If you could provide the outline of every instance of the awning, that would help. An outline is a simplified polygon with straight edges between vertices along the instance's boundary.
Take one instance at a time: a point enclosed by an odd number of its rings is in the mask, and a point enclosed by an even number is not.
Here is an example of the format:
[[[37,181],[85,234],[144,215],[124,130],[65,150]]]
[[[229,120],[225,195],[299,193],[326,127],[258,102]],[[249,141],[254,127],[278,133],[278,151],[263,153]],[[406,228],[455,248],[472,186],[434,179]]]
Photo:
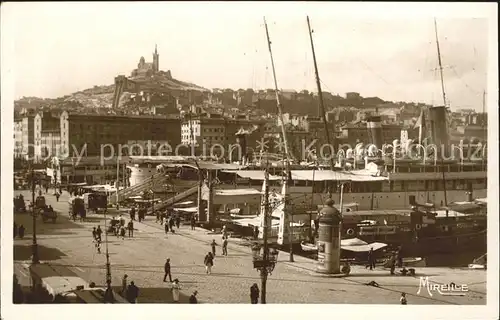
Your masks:
[[[181,202],[176,204],[177,206],[182,205],[189,205],[195,203],[192,201],[183,201],[185,202]]]
[[[198,208],[196,207],[189,207],[187,208],[173,208],[174,211],[179,211],[191,213],[194,213],[198,211]]]
[[[208,162],[198,161],[198,165],[200,169],[209,170],[240,170],[245,168],[248,166],[237,165],[239,164],[234,164],[228,163],[230,164],[222,163],[214,163]],[[195,169],[197,169],[196,163],[193,161],[194,162],[184,163],[165,163],[161,165],[168,168],[175,167],[187,167]]]
[[[372,247],[374,251],[378,250],[387,246],[388,245],[384,243],[374,242],[374,243],[362,245],[345,245],[345,246],[341,244],[341,249],[344,250],[355,252],[369,252]]]
[[[261,191],[254,189],[251,188],[247,189],[223,189],[215,190],[215,195],[218,196],[236,196],[255,195],[260,195]]]
[[[363,245],[367,245],[368,243],[360,239],[356,238],[351,238],[353,239],[347,239],[341,240],[341,246],[350,246]]]
[[[474,202],[478,202],[477,203],[486,205],[487,203],[487,198],[479,198],[474,200],[476,201]]]
[[[223,172],[236,174],[241,178],[253,180],[261,180],[261,181],[265,180],[265,175],[264,171],[258,170],[224,170]],[[282,180],[282,177],[271,175],[269,175],[269,180]]]
[[[389,179],[387,177],[370,175],[370,172],[365,170],[361,171],[359,170],[355,172],[343,171],[319,170],[291,170],[292,179],[302,181],[362,181],[384,181]],[[236,173],[240,177],[255,180],[264,180],[264,171],[258,170],[253,170],[229,171],[224,172]],[[279,176],[270,176],[269,180],[280,180],[283,178]]]
[[[78,287],[83,286],[84,289],[88,289],[89,285],[86,281],[79,277],[71,277],[53,276],[51,277],[42,278],[42,285],[51,295],[56,296],[56,295],[76,290]]]
[[[355,173],[344,171],[318,170],[292,170],[291,172],[293,180],[322,181],[383,181],[388,179],[386,177],[378,176],[374,176],[367,174]]]

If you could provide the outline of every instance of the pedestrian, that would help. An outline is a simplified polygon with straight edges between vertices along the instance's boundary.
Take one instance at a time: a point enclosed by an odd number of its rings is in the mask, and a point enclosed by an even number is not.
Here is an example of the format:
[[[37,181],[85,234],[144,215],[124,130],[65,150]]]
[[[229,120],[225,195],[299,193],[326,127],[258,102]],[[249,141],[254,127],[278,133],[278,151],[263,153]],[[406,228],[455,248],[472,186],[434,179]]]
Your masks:
[[[228,240],[226,236],[223,240],[222,251],[222,255],[227,256],[227,250]]]
[[[217,245],[215,241],[215,239],[213,239],[210,245],[211,245],[212,253],[215,258],[216,252],[216,245]]]
[[[16,238],[18,233],[18,227],[16,223],[14,222],[13,237]]]
[[[120,235],[124,241],[125,237],[126,232],[124,227],[122,225],[120,228]]]
[[[97,240],[97,232],[96,227],[93,227],[92,234],[94,240]]]
[[[161,216],[161,215],[160,211],[156,211],[156,223],[160,222]]]
[[[21,226],[20,224],[18,232],[20,239],[23,239],[24,237],[25,232],[25,228],[22,224]]]
[[[175,218],[175,223],[178,230],[180,227],[181,219],[179,215],[178,214]]]
[[[254,233],[253,231],[254,235],[254,239],[258,239],[259,231],[259,229],[256,225],[254,228]]]
[[[191,230],[195,230],[196,220],[196,218],[194,214],[191,216],[191,222],[190,220],[191,224]]]
[[[166,262],[164,266],[164,277],[163,282],[166,282],[167,274],[170,282],[172,282],[171,271],[170,258],[167,258]]]
[[[125,274],[122,279],[122,286],[121,295],[124,296],[126,295],[127,288],[128,282],[128,276],[129,275]]]
[[[250,291],[251,304],[258,304],[259,294],[260,296],[260,291],[258,287],[257,283],[255,283],[251,286]]]
[[[139,217],[139,221],[140,223],[143,219],[144,221],[146,210],[146,208],[144,207],[140,209],[139,212],[138,217],[139,215],[138,219]]]
[[[403,267],[403,261],[402,250],[401,246],[400,246],[397,251],[396,259],[397,261],[397,267],[399,268]]]
[[[47,194],[48,193],[48,189],[49,189],[48,185],[45,185],[45,193]]]
[[[130,218],[131,220],[135,220],[135,209],[133,206],[130,210]]]
[[[164,229],[165,229],[165,233],[168,234],[169,230],[169,226],[167,222],[165,222]]]
[[[96,232],[97,240],[100,241],[103,239],[101,237],[102,233],[102,228],[101,230],[100,226],[99,224],[96,230]]]
[[[204,263],[206,268],[206,272],[207,274],[211,274],[211,269],[213,266],[213,257],[211,252],[208,252],[204,259]]]
[[[60,196],[60,195],[56,190],[55,198],[56,196],[56,200],[58,203]]]
[[[171,216],[170,215],[169,222],[169,227],[172,233],[175,233],[174,228],[175,222],[173,217]]]
[[[172,290],[173,302],[178,304],[180,296],[180,292],[181,286],[180,288],[179,280],[178,279],[174,279],[172,286]]]
[[[374,255],[373,248],[370,248],[370,251],[368,253],[368,261],[370,270],[373,270],[375,267],[375,259]]]
[[[197,296],[198,291],[195,290],[191,296],[190,295],[189,302],[191,304],[196,304],[198,303],[197,299],[196,295]]]
[[[400,303],[403,305],[407,305],[407,301],[406,294],[403,292],[402,294],[401,292]]]
[[[126,294],[128,302],[131,303],[137,303],[137,299],[139,294],[139,288],[135,285],[134,281],[131,281],[129,286],[127,288],[127,294]]]
[[[128,227],[127,225],[128,231],[128,235],[129,237],[133,237],[133,233],[134,229],[133,221],[131,219],[128,223]]]
[[[396,262],[396,258],[393,254],[390,259],[390,274],[393,275],[395,274]]]

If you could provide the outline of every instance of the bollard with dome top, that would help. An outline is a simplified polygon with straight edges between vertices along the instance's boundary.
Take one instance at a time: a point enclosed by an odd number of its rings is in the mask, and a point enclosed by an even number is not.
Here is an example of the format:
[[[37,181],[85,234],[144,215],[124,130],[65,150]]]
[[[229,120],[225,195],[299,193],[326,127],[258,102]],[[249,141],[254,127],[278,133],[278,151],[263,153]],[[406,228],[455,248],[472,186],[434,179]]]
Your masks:
[[[325,207],[320,211],[319,226],[319,232],[317,245],[318,249],[318,264],[315,272],[326,274],[341,274],[340,261],[340,229],[342,221],[342,217],[340,211],[334,208],[334,202],[332,199],[328,199],[325,203]]]

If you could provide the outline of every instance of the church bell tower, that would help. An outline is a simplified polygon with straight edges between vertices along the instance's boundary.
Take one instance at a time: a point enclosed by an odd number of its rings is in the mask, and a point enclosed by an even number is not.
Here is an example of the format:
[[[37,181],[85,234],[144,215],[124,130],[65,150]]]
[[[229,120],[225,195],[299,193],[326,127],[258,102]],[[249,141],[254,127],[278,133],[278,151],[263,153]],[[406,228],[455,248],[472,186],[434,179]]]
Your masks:
[[[159,72],[159,55],[157,51],[157,46],[155,43],[155,52],[153,54],[153,72]]]

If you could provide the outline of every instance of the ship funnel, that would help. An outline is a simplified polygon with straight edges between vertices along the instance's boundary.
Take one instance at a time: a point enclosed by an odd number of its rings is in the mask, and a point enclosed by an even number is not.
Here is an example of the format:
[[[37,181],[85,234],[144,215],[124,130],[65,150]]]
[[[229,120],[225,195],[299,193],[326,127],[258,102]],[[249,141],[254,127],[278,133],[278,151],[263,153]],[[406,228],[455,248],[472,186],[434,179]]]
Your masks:
[[[433,107],[429,108],[429,116],[430,120],[433,143],[437,146],[437,150],[441,153],[442,148],[447,149],[449,145],[449,140],[446,113],[446,108],[443,106],[439,106],[437,107]]]
[[[238,161],[241,161],[243,164],[243,162],[246,158],[247,150],[247,135],[244,131],[240,129],[235,135],[236,135],[236,142],[239,147],[240,151],[239,149]]]
[[[382,149],[383,139],[383,134],[382,130],[381,117],[379,116],[372,116],[367,118],[367,126],[368,132],[370,139],[370,144],[371,144],[375,145],[378,149]]]

